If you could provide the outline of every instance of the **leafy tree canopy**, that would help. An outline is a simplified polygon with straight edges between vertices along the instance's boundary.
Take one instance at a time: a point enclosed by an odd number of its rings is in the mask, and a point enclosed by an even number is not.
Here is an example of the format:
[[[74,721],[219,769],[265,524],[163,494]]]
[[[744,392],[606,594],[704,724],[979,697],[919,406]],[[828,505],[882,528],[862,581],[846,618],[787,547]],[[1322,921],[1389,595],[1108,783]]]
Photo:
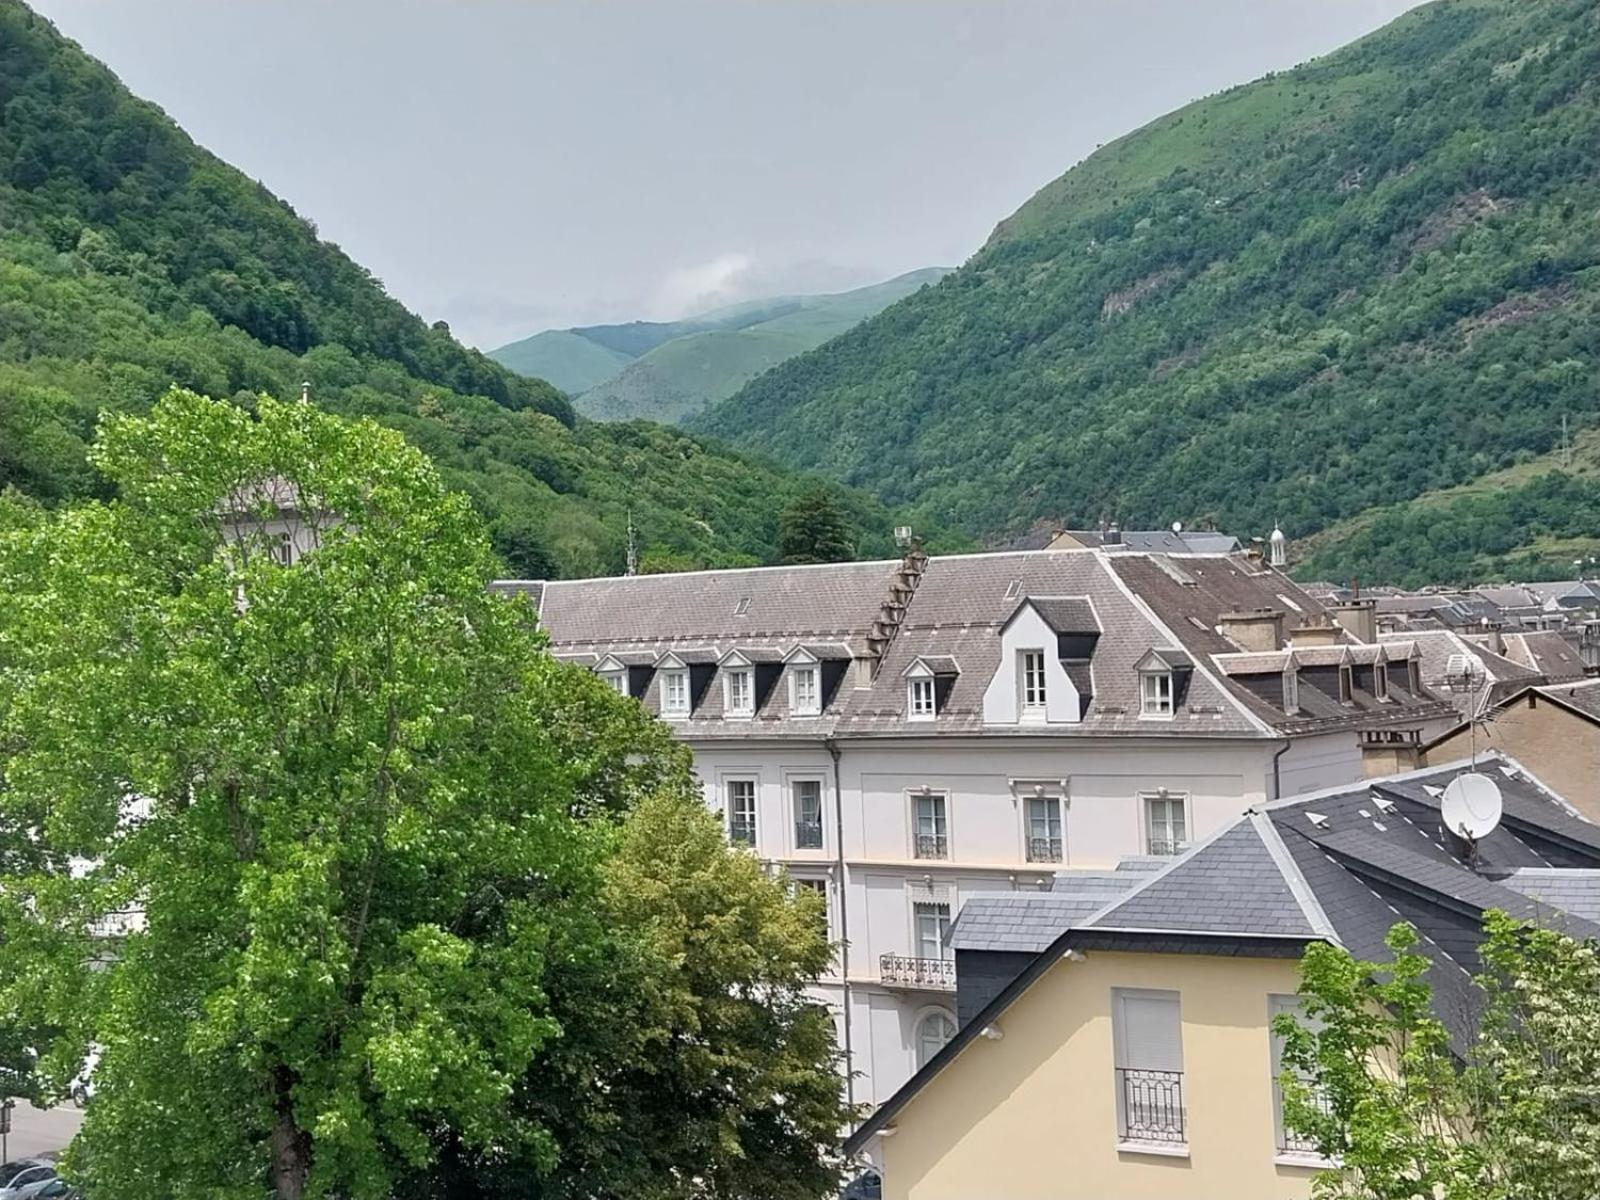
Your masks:
[[[846,561],[855,557],[855,544],[842,507],[827,488],[818,486],[799,495],[785,507],[779,517],[778,534],[778,553],[784,563],[820,563]]]

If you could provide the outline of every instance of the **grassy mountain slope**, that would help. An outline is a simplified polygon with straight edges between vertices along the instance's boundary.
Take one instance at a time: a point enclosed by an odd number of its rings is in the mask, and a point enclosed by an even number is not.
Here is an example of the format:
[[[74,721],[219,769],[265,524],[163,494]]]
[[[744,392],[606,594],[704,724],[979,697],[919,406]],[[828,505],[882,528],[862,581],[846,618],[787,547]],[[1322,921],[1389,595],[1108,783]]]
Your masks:
[[[678,322],[639,322],[544,332],[491,352],[491,357],[519,373],[541,376],[575,396],[580,413],[603,420],[652,419],[674,423],[728,396],[764,370],[819,345],[946,273],[946,268],[926,268],[844,293],[779,297],[741,303]]]
[[[548,330],[492,351],[490,357],[518,375],[545,380],[569,395],[582,392],[609,379],[633,361],[633,356],[602,345],[585,337],[580,329]]]
[[[588,574],[621,569],[630,510],[646,549],[682,565],[766,562],[774,553],[777,512],[807,479],[645,423],[611,426],[577,422],[567,400],[545,382],[520,378],[405,310],[368,274],[271,193],[195,145],[158,109],[131,96],[112,75],[17,0],[0,0],[0,482],[53,504],[99,488],[84,460],[97,413],[107,409],[141,410],[173,383],[249,405],[262,392],[295,396],[308,380],[317,402],[342,413],[367,415],[398,429],[429,453],[484,512],[510,569],[529,574]],[[890,549],[890,517],[876,501],[846,491],[844,501],[870,553]]]
[[[1600,423],[1600,8],[1585,0],[1442,0],[1324,59],[1193,104],[1109,145],[1034,196],[965,267],[806,356],[786,362],[690,423],[800,466],[816,467],[979,534],[1023,531],[1039,518],[1091,523],[1106,514],[1146,527],[1210,521],[1248,535],[1281,525],[1296,537],[1477,479],[1555,448],[1565,414],[1576,432]],[[1529,542],[1508,548],[1485,530],[1518,527],[1510,495],[1485,497],[1495,516],[1451,534],[1466,544],[1446,552],[1437,537],[1385,549],[1361,538],[1318,544],[1315,571],[1377,579],[1372,564],[1402,560],[1421,573],[1482,556],[1554,572],[1570,568]],[[1572,494],[1543,505],[1547,542],[1585,533],[1596,482],[1573,477]],[[1372,528],[1406,539],[1414,527],[1393,514]]]

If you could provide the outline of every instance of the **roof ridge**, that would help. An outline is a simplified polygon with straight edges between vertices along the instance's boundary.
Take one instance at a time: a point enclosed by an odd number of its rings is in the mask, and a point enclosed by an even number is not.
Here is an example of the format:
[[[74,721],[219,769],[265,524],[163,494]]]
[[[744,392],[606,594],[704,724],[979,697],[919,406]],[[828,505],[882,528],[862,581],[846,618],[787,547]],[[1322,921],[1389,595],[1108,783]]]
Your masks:
[[[1272,819],[1262,812],[1252,811],[1248,816],[1257,834],[1278,868],[1311,928],[1336,946],[1342,944],[1336,930],[1306,878],[1284,844]]]

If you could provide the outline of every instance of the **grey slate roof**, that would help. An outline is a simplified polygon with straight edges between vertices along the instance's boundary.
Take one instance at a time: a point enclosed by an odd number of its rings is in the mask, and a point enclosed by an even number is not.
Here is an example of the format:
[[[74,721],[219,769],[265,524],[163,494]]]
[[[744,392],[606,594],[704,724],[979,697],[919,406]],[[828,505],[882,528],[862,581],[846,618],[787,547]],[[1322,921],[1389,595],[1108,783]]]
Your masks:
[[[1513,871],[1501,881],[1507,886],[1535,900],[1596,922],[1600,922],[1600,870],[1562,869],[1524,867]]]
[[[1100,626],[1088,597],[1039,597],[1029,597],[1029,602],[1056,633],[1100,633]]]
[[[1565,684],[1543,687],[1536,689],[1543,695],[1600,720],[1600,679],[1581,683]]]
[[[1053,893],[1015,894],[973,897],[964,904],[951,930],[950,943],[956,951],[974,950],[1040,952],[1071,926],[1088,918],[1106,903],[1105,895],[1062,895]]]
[[[1584,680],[1588,673],[1581,654],[1561,632],[1553,630],[1531,630],[1523,632],[1506,634],[1503,639],[1507,658],[1538,673],[1550,684]]]

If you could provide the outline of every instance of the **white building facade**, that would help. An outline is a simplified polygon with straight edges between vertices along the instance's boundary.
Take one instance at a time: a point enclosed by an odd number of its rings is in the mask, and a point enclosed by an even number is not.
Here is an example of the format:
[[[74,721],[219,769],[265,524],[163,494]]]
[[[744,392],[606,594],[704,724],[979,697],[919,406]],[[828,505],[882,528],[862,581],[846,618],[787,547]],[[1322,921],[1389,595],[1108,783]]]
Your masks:
[[[1050,889],[1059,873],[1108,871],[1130,856],[1171,856],[1267,800],[1361,778],[1373,738],[1390,747],[1451,716],[1448,707],[1420,690],[1403,648],[1366,645],[1284,577],[1241,555],[1172,556],[1095,549],[926,558],[914,549],[900,561],[498,586],[531,594],[557,655],[586,666],[666,720],[690,747],[709,805],[722,815],[731,839],[825,897],[836,964],[817,992],[835,1014],[855,1102],[883,1102],[956,1031],[954,956],[945,934],[964,901],[975,894]]]

